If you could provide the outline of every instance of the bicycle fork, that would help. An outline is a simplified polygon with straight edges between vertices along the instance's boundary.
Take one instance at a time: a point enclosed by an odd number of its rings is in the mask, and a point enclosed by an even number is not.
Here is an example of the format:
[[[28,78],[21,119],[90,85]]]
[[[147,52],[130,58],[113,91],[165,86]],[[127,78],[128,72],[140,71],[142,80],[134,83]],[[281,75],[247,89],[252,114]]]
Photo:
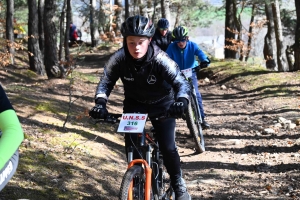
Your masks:
[[[151,194],[150,195],[151,187],[151,183],[152,169],[148,163],[151,163],[151,148],[148,144],[147,147],[146,156],[146,160],[144,159],[133,159],[133,148],[131,147],[129,147],[128,156],[128,169],[134,165],[138,165],[141,164],[144,166],[145,178],[145,183],[144,187],[145,195],[145,200],[150,200]],[[129,187],[128,200],[132,200],[133,198],[133,182],[132,180]]]
[[[199,120],[200,126],[202,123],[202,119],[200,110],[198,101],[195,88],[193,86],[193,90],[192,95],[194,96],[195,100],[196,107],[197,111],[199,114],[199,119],[197,119],[197,124]]]

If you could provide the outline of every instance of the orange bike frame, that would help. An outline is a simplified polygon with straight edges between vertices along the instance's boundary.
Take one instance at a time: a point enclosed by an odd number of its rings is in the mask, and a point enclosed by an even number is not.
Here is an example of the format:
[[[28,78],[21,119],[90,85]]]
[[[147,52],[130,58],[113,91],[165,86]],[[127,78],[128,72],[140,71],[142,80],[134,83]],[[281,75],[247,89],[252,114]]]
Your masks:
[[[146,178],[145,185],[145,200],[150,200],[151,182],[151,178],[152,170],[150,166],[149,165],[146,160],[142,159],[135,159],[129,163],[128,168],[128,169],[134,165],[137,164],[143,164],[145,169],[145,174]],[[128,191],[128,200],[132,200],[133,198],[133,193],[132,195],[133,187],[133,183],[132,180]]]

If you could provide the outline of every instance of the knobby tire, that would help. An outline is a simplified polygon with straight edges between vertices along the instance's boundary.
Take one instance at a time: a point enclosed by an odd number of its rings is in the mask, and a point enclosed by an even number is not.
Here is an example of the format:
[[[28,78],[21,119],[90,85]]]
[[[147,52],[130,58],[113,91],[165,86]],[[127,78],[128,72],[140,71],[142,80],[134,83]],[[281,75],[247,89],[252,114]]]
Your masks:
[[[133,199],[136,200],[144,200],[144,191],[145,179],[144,172],[142,166],[138,165],[134,165],[128,169],[124,175],[123,178],[121,185],[119,196],[119,200],[126,200],[128,199],[129,189],[131,181],[136,180],[138,180],[138,185],[134,185],[133,189],[139,191],[134,191]]]
[[[200,114],[198,111],[195,97],[192,95],[190,99],[190,103],[189,104],[186,118],[187,124],[188,127],[194,139],[196,146],[196,151],[197,153],[201,153],[205,151],[205,146],[203,133],[201,125],[199,120]]]
[[[169,177],[167,177],[168,174],[164,165],[162,154],[160,153],[158,149],[154,149],[152,152],[152,166],[151,164],[152,172],[152,184],[153,200],[175,200],[175,196],[173,191],[171,187],[171,183]]]

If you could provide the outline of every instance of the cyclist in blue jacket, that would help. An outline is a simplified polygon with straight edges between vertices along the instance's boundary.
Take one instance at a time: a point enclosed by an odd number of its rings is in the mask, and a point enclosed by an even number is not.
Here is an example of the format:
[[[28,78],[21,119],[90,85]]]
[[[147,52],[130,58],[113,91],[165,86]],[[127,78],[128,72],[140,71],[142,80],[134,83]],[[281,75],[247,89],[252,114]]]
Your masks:
[[[210,126],[205,120],[205,115],[203,106],[202,101],[202,97],[198,89],[197,73],[195,69],[197,69],[198,65],[198,61],[196,61],[195,57],[196,55],[201,62],[200,67],[203,68],[209,66],[210,62],[209,58],[205,54],[198,46],[197,44],[189,40],[188,33],[188,29],[183,26],[178,26],[173,30],[172,35],[174,42],[170,44],[166,52],[179,66],[180,70],[185,70],[190,68],[194,69],[192,73],[192,78],[193,84],[196,89],[196,93],[203,123],[201,124],[203,128],[209,128]]]
[[[177,64],[163,51],[156,45],[152,44],[151,40],[155,31],[154,26],[150,20],[142,16],[138,16],[128,17],[121,27],[121,32],[124,38],[123,47],[113,54],[105,65],[103,78],[99,82],[95,95],[95,106],[90,110],[89,115],[94,118],[105,118],[108,114],[106,106],[109,96],[117,80],[120,78],[123,82],[124,90],[123,113],[147,113],[155,130],[156,130],[159,147],[163,155],[164,163],[170,176],[172,186],[175,192],[175,200],[192,200],[189,194],[181,172],[180,159],[175,142],[175,127],[176,123],[175,118],[166,118],[162,120],[155,120],[155,118],[165,114],[167,109],[172,116],[181,116],[187,109],[189,101],[190,87],[184,76],[180,71]],[[129,151],[126,147],[133,146],[133,137],[137,137],[137,134],[125,134],[125,151]],[[134,152],[133,157],[139,158],[138,154]]]

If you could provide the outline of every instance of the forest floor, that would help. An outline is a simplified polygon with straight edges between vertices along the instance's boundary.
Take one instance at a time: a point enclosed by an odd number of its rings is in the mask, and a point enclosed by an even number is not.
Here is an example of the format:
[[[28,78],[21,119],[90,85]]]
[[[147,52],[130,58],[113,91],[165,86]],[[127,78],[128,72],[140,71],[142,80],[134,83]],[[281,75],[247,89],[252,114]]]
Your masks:
[[[204,106],[211,128],[205,131],[206,152],[196,155],[193,141],[183,120],[177,120],[177,144],[182,163],[183,175],[193,200],[204,199],[300,199],[300,125],[300,72],[281,73],[266,71],[260,68],[238,62],[218,60],[212,62],[211,66],[200,72],[199,87],[203,97]],[[18,115],[24,131],[25,138],[20,148],[20,159],[18,169],[11,181],[0,193],[0,200],[28,199],[33,200],[79,199],[92,200],[113,200],[117,198],[121,180],[126,168],[123,135],[116,133],[117,124],[94,123],[88,116],[89,109],[94,105],[93,100],[95,90],[104,65],[113,50],[99,50],[84,52],[72,74],[67,79],[46,79],[38,77],[28,69],[25,53],[19,55],[16,66],[11,66],[0,69],[0,80]],[[119,82],[115,87],[109,100],[108,109],[112,113],[122,112],[123,88]]]

